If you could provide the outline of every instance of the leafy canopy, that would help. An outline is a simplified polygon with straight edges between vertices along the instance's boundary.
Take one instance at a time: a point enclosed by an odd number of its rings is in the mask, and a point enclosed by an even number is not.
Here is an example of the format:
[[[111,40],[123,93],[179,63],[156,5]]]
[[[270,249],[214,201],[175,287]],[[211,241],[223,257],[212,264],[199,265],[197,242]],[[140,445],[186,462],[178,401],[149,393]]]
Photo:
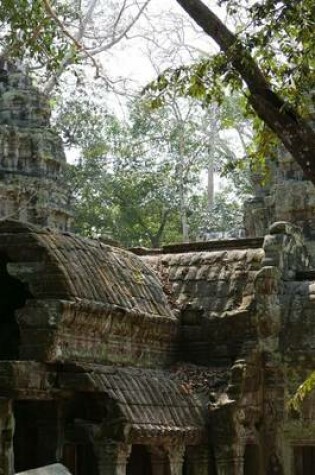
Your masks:
[[[204,175],[210,160],[223,161],[229,152],[225,140],[216,137],[216,148],[211,157],[208,140],[211,127],[208,114],[192,101],[181,99],[179,112],[177,103],[152,111],[145,106],[142,101],[136,101],[131,106],[128,121],[120,120],[99,108],[89,99],[80,97],[78,102],[75,98],[62,106],[57,123],[68,143],[81,149],[79,164],[69,169],[71,185],[75,195],[76,230],[86,235],[104,234],[129,246],[141,245],[157,247],[166,242],[182,241],[182,220],[184,212],[188,224],[190,237],[194,240],[205,228],[221,232],[240,225],[240,201],[223,194],[217,196],[210,212],[208,208]],[[230,125],[231,111],[222,116],[222,124]],[[181,112],[184,116],[176,116]]]
[[[29,57],[37,63],[50,69],[56,69],[66,55],[76,56],[76,50],[69,38],[66,37],[60,26],[63,22],[68,22],[74,19],[76,15],[69,2],[59,2],[55,1],[51,2],[40,0],[21,0],[17,1],[13,0],[0,0],[0,42],[2,53],[9,59],[19,58],[21,60]],[[52,7],[56,16],[59,20],[60,24],[56,22],[49,12]]]
[[[315,86],[315,34],[315,5],[313,0],[299,1],[281,1],[267,0],[256,2],[244,0],[222,0],[217,3],[227,9],[229,23],[234,25],[235,35],[227,30],[220,36],[222,32],[213,27],[214,34],[213,38],[217,41],[227,41],[230,45],[211,57],[204,57],[193,63],[174,69],[168,69],[144,90],[144,94],[152,108],[160,107],[169,101],[174,89],[184,96],[190,96],[201,102],[206,107],[215,100],[221,104],[225,96],[236,90],[244,93],[244,111],[252,121],[256,132],[254,145],[249,152],[251,158],[262,163],[266,156],[273,156],[277,142],[277,135],[256,115],[251,98],[256,92],[259,97],[261,92],[259,82],[263,78],[263,88],[268,84],[270,104],[280,102],[280,112],[284,109],[295,118],[296,113],[302,116],[307,115],[311,108]],[[200,18],[204,2],[184,1],[177,0],[188,12],[200,11],[194,15]],[[252,78],[257,77],[257,83],[253,82],[251,92],[246,85],[241,69]],[[270,125],[278,119],[271,117],[271,113],[265,113]],[[210,10],[209,23],[213,18],[213,14]],[[200,19],[200,25],[204,24],[205,20]],[[257,101],[261,102],[267,98],[263,97]],[[248,58],[255,60],[256,66]]]

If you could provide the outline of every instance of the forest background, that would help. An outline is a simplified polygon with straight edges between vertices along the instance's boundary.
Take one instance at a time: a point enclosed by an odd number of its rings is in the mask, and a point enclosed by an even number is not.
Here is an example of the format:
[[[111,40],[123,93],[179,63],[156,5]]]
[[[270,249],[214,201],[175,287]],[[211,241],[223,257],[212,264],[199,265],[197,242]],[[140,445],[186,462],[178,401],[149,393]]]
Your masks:
[[[104,235],[118,240],[126,246],[144,245],[156,247],[168,241],[191,240],[240,234],[242,226],[242,202],[250,195],[249,174],[250,169],[268,180],[264,159],[276,160],[279,140],[283,142],[311,180],[313,172],[309,157],[315,137],[304,119],[311,107],[314,78],[314,6],[311,1],[259,1],[231,0],[215,2],[194,0],[163,1],[151,0],[87,0],[15,2],[1,1],[0,34],[3,55],[22,61],[44,92],[50,95],[55,125],[62,134],[67,147],[76,157],[76,164],[69,168],[68,179],[75,198],[76,230],[86,235]],[[219,174],[229,175],[228,181],[221,179],[221,189],[215,192],[215,178]]]

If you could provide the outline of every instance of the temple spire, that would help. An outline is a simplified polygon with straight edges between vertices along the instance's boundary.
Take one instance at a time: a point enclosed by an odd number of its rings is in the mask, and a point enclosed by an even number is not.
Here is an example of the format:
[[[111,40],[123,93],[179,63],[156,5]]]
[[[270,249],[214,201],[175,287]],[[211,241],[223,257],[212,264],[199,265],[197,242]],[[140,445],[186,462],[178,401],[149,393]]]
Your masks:
[[[15,219],[62,230],[69,230],[71,226],[72,216],[70,208],[70,195],[64,181],[64,173],[66,162],[61,139],[55,131],[50,126],[50,110],[48,98],[33,86],[30,78],[21,67],[9,62],[5,58],[0,58],[0,219],[6,218]]]

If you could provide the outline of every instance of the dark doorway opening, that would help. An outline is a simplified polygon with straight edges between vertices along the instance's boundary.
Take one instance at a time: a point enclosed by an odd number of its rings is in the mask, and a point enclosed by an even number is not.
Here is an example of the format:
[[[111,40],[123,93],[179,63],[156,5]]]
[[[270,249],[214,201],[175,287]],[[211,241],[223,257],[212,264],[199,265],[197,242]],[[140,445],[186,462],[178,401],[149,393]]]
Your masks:
[[[244,461],[244,475],[252,475],[256,473],[259,474],[260,472],[260,455],[259,446],[255,444],[249,444],[245,446]]]
[[[36,468],[58,462],[58,449],[60,424],[58,418],[58,404],[54,401],[16,401],[14,404],[15,430],[14,439],[14,455],[15,471],[18,472]]]
[[[126,475],[152,475],[151,458],[150,454],[144,445],[132,445],[132,449],[127,466]]]
[[[315,471],[315,446],[295,446],[294,449],[294,455],[295,475],[314,475]]]
[[[97,475],[98,473],[97,460],[93,448],[92,444],[76,443],[66,443],[63,447],[63,455],[62,460],[63,464],[67,467],[72,475]]]
[[[0,309],[0,360],[15,360],[19,359],[20,333],[18,324],[15,317],[15,311],[25,305],[26,300],[32,298],[32,296],[27,287],[28,286],[15,278],[9,275],[7,268],[7,264],[10,262],[8,258],[4,253],[0,253],[0,286],[1,290]]]
[[[93,394],[77,393],[74,398],[63,404],[63,413],[65,425],[64,428],[64,437],[62,455],[62,462],[69,470],[72,475],[98,475],[98,459],[91,438],[90,428],[94,425],[100,424],[107,417],[107,407],[103,395]]]

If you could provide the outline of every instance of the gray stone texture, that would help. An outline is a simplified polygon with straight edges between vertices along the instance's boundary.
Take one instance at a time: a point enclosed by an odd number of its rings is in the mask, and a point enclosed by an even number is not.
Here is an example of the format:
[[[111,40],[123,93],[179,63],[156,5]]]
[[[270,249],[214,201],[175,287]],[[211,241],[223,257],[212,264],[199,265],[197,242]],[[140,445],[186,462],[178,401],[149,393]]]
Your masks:
[[[279,148],[277,162],[266,161],[269,174],[267,178],[268,182],[266,186],[260,185],[259,180],[262,177],[253,177],[257,182],[255,188],[255,196],[245,204],[245,211],[244,224],[247,237],[262,236],[268,233],[269,226],[276,221],[285,221],[297,225],[302,231],[305,239],[305,243],[309,250],[311,256],[315,256],[315,186],[309,181],[304,179],[303,173],[300,167],[293,159],[290,154],[280,147]]]
[[[70,229],[72,220],[70,194],[65,183],[63,183],[64,168],[66,164],[62,143],[60,138],[50,126],[50,113],[49,100],[33,87],[30,79],[16,67],[1,59],[0,64],[0,219],[9,218],[30,222],[43,226],[64,230]]]

